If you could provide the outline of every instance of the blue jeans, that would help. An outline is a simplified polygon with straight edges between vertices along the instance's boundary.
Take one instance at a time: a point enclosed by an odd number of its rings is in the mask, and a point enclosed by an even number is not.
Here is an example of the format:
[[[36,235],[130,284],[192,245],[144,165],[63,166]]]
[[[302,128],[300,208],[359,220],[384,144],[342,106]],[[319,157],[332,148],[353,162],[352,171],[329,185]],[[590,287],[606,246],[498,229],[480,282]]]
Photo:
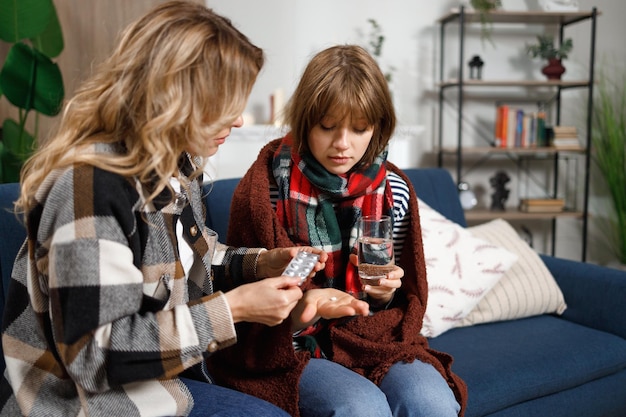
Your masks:
[[[289,417],[288,413],[276,406],[258,398],[240,392],[216,385],[187,378],[180,378],[183,383],[189,388],[194,399],[195,405],[188,417],[247,417],[253,416],[257,417]]]
[[[393,365],[381,382],[380,387],[356,373],[340,365],[326,359],[311,359],[305,369],[300,382],[300,410],[302,417],[351,417],[355,416],[364,417],[406,417],[413,416],[436,417],[453,417],[458,415],[460,407],[447,383],[438,371],[431,365],[416,360],[412,363],[399,362]]]

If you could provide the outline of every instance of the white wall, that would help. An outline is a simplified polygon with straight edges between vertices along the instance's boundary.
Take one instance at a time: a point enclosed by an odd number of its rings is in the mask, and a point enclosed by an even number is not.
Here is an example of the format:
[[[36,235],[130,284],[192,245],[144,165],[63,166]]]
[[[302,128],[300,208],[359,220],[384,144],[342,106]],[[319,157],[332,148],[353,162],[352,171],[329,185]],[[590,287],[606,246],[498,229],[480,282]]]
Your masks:
[[[383,3],[372,0],[322,0],[318,1],[282,0],[207,0],[207,5],[232,20],[235,25],[266,52],[266,64],[254,88],[249,101],[248,112],[252,113],[257,123],[267,122],[270,114],[270,96],[275,89],[282,88],[287,97],[291,95],[308,60],[317,52],[324,48],[335,44],[354,43],[366,46],[370,27],[367,20],[374,17],[381,26],[386,39],[380,63],[383,70],[394,67],[392,89],[400,125],[427,125],[431,123],[435,109],[429,99],[425,99],[428,90],[433,88],[434,55],[435,51],[434,25],[435,19],[448,8],[443,5],[432,6],[433,2],[390,0]],[[414,137],[409,155],[402,153],[403,157],[412,159],[414,167],[419,164],[420,155],[431,148],[431,133],[427,131]]]
[[[266,64],[252,92],[247,111],[253,115],[257,123],[265,123],[269,119],[271,94],[278,88],[283,89],[287,98],[292,93],[304,67],[313,54],[333,44],[350,43],[366,45],[369,31],[368,18],[375,18],[382,28],[386,39],[380,63],[383,70],[396,67],[391,85],[400,125],[419,126],[424,130],[408,139],[409,143],[398,146],[402,166],[433,166],[437,163],[432,152],[437,133],[437,92],[435,85],[438,78],[439,52],[439,27],[436,20],[452,7],[458,6],[461,0],[436,1],[430,0],[323,0],[312,1],[296,0],[207,0],[207,5],[232,20],[235,25],[266,52]],[[544,30],[541,26],[502,27],[494,38],[495,45],[480,40],[479,29],[472,30],[466,44],[466,61],[474,54],[479,54],[485,62],[483,73],[484,79],[543,78],[540,72],[541,62],[529,58],[525,52],[525,44]],[[623,43],[626,38],[626,25],[622,19],[626,14],[626,2],[610,0],[578,0],[580,10],[590,10],[595,6],[602,13],[598,19],[596,47],[596,69],[606,60],[623,62],[626,52]],[[235,144],[235,136],[221,148],[215,161],[219,167],[213,176],[236,176],[244,172],[260,147],[269,137],[260,138],[260,143]],[[580,23],[567,29],[565,35],[574,39],[574,50],[565,64],[567,71],[563,79],[587,77],[590,38],[589,23]],[[481,134],[489,134],[493,128],[494,108],[492,100],[466,106],[464,133],[468,144],[479,143]],[[559,226],[558,255],[575,259],[580,258],[580,221],[566,221],[564,227]],[[572,92],[565,96],[563,124],[580,122],[580,104],[585,102],[580,92]],[[467,175],[474,188],[482,190],[483,204],[488,204],[490,191],[488,181],[495,168],[488,164],[487,168]],[[444,136],[453,142],[456,135],[456,114],[453,106],[446,106]],[[538,10],[537,0],[502,0],[504,10]],[[447,63],[455,61],[459,50],[453,40],[454,31],[449,30],[446,57]],[[540,251],[546,247],[547,242],[540,235],[537,239]],[[513,196],[519,184],[513,181],[511,187]],[[452,64],[445,71],[453,73],[456,69]]]
[[[436,96],[433,96],[438,64],[439,30],[436,20],[449,9],[459,4],[461,0],[436,1],[428,0],[327,0],[308,1],[295,0],[207,0],[207,5],[227,17],[255,43],[266,51],[267,61],[251,95],[248,108],[259,124],[269,119],[269,97],[276,88],[283,88],[288,98],[293,90],[305,65],[313,54],[328,46],[339,43],[351,43],[366,44],[369,27],[366,19],[375,18],[382,27],[386,39],[381,62],[381,68],[396,67],[392,86],[400,124],[425,125],[427,130],[423,136],[429,148],[435,134],[433,126],[436,112]],[[466,57],[478,52],[485,60],[484,77],[501,78],[539,76],[540,62],[532,60],[524,54],[524,44],[520,40],[525,30],[516,29],[505,31],[505,35],[497,38],[497,44],[482,43],[478,36],[467,40]],[[623,39],[626,39],[626,25],[622,22],[626,11],[626,3],[612,0],[579,0],[580,10],[590,10],[594,5],[603,13],[598,20],[598,58],[607,55],[624,55]],[[576,68],[586,60],[589,40],[587,25],[573,25],[566,34],[574,38],[574,51],[566,63],[568,70],[566,76],[573,76]],[[535,0],[503,0],[503,8],[509,10],[525,10],[538,7]],[[529,40],[539,31],[538,27],[528,27],[525,31]],[[456,48],[450,48],[450,53],[456,56]],[[416,165],[421,160],[416,155]]]

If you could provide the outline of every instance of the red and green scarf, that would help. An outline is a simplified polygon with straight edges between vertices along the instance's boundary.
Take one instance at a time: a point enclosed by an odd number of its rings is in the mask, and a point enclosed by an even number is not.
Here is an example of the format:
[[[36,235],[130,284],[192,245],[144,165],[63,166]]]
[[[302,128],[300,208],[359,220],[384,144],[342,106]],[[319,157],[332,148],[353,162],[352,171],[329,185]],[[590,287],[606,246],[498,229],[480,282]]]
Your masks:
[[[279,194],[276,209],[278,218],[295,244],[308,245],[322,249],[330,255],[324,270],[326,281],[322,286],[338,288],[361,298],[362,290],[356,270],[348,260],[349,253],[356,251],[356,222],[361,215],[392,215],[393,205],[393,197],[387,181],[385,163],[387,155],[387,150],[377,156],[372,164],[364,168],[355,170],[344,177],[330,173],[314,158],[309,155],[300,156],[293,148],[291,135],[287,134],[274,155],[273,164],[273,174],[276,180]]]

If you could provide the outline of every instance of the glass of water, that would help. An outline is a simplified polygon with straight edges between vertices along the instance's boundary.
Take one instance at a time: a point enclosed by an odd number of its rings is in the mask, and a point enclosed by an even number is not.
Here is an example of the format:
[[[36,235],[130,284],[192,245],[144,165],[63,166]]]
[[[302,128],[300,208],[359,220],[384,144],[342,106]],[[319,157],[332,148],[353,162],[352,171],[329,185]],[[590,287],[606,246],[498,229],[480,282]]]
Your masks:
[[[381,216],[363,216],[358,221],[358,272],[362,285],[379,285],[380,278],[385,278],[387,274],[393,270],[395,265],[393,243],[393,233],[391,217],[386,215]]]

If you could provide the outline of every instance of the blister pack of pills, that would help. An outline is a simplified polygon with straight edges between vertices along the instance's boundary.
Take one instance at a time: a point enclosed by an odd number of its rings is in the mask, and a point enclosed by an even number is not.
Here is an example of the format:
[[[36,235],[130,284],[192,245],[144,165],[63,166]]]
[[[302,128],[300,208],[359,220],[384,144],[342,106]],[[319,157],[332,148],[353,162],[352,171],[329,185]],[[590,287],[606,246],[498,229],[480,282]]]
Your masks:
[[[299,285],[305,282],[306,279],[313,269],[319,258],[319,255],[310,252],[300,251],[290,262],[283,273],[283,275],[300,277],[301,280]]]

